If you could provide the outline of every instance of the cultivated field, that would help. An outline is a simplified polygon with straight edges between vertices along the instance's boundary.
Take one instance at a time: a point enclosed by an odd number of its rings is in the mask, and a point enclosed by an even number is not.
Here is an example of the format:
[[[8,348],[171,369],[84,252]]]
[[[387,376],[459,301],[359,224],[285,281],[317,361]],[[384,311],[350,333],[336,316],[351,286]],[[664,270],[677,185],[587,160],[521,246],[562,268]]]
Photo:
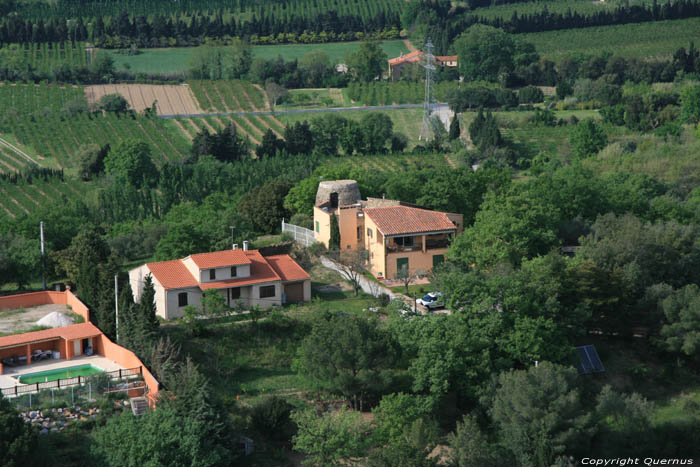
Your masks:
[[[108,85],[91,85],[85,87],[85,95],[90,103],[95,103],[103,96],[109,94],[119,94],[126,98],[133,110],[140,112],[151,107],[153,103],[157,101],[157,110],[159,115],[179,115],[201,113],[202,111],[187,85],[153,85],[131,84],[110,84]]]
[[[66,178],[62,181],[55,177],[44,180],[39,177],[34,177],[31,183],[22,182],[17,184],[0,182],[0,219],[5,216],[13,218],[29,214],[41,206],[51,203],[60,202],[65,204],[80,200],[85,202],[93,195],[96,185],[92,182],[87,182]]]
[[[182,73],[187,71],[190,58],[195,48],[167,48],[163,49],[142,49],[138,55],[115,54],[107,50],[102,50],[98,53],[109,53],[113,56],[116,69],[123,70],[127,67],[131,71],[137,73]],[[267,59],[275,59],[280,55],[286,60],[300,59],[310,51],[321,50],[327,53],[333,62],[342,62],[346,54],[357,51],[360,47],[361,42],[338,42],[336,43],[311,44],[267,45],[256,46],[252,47],[254,57],[261,57]],[[389,58],[409,52],[402,40],[383,41],[381,46]]]
[[[691,41],[697,41],[700,36],[700,17],[691,19],[662,21],[621,25],[522,34],[517,36],[533,43],[540,54],[544,57],[556,60],[564,56],[579,53],[598,55],[605,50],[619,56],[643,58],[670,57],[678,48],[683,47],[687,49]]]

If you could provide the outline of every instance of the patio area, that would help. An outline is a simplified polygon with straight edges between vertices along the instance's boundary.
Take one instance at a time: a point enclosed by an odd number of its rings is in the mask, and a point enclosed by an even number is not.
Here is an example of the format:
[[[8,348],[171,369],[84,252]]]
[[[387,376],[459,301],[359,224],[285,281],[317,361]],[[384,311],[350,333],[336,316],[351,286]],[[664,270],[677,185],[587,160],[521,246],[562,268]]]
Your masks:
[[[18,377],[23,375],[46,371],[62,369],[77,366],[91,364],[107,372],[115,371],[126,368],[103,356],[96,355],[88,356],[84,355],[75,357],[70,360],[63,359],[55,360],[50,360],[35,362],[30,365],[26,365],[10,368],[6,368],[4,374],[0,375],[0,389],[10,388],[16,386],[25,386],[19,382]]]

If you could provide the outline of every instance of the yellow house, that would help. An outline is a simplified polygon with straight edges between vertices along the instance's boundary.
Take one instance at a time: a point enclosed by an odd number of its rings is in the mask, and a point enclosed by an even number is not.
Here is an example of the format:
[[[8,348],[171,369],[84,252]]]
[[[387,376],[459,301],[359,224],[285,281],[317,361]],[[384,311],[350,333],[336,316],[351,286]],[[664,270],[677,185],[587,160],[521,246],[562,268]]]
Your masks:
[[[444,262],[450,238],[462,230],[463,224],[463,215],[429,210],[393,200],[371,198],[361,201],[356,181],[348,180],[321,182],[314,207],[314,229],[316,240],[323,243],[328,247],[330,243],[332,215],[337,217],[340,236],[340,246],[341,250],[365,249],[368,254],[369,271],[377,278],[393,279],[404,268],[412,275],[421,272],[428,273],[434,265]]]

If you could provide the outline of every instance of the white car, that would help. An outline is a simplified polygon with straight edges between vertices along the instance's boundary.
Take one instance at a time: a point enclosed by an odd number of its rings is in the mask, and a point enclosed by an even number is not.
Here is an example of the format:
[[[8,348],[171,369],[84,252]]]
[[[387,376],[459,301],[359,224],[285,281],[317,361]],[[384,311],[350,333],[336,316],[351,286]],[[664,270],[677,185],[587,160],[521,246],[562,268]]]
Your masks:
[[[424,306],[429,309],[439,308],[444,306],[444,303],[442,299],[442,294],[439,292],[429,292],[425,296],[421,298],[416,300],[417,304]]]

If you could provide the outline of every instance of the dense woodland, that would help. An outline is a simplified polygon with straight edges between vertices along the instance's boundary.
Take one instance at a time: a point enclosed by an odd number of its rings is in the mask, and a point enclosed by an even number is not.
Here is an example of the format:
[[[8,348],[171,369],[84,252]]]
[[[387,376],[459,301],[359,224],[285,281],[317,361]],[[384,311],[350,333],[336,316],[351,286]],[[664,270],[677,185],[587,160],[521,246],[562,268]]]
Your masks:
[[[3,294],[36,288],[42,273],[38,223],[44,222],[48,254],[45,269],[49,282],[67,282],[92,311],[91,321],[116,340],[113,283],[119,276],[119,343],[135,351],[163,386],[157,409],[137,418],[105,402],[102,417],[75,424],[64,432],[41,435],[18,417],[13,402],[0,397],[0,450],[11,465],[289,465],[301,455],[304,465],[570,467],[587,457],[691,460],[700,457],[700,140],[700,54],[692,43],[661,58],[631,59],[604,52],[545,61],[534,46],[512,32],[695,16],[696,2],[615,9],[589,17],[548,15],[490,22],[472,16],[480,1],[452,8],[448,1],[380,2],[379,14],[366,9],[352,17],[328,13],[326,1],[296,18],[292,13],[309,2],[269,2],[269,16],[256,15],[259,2],[179,2],[160,14],[161,2],[114,1],[100,18],[93,1],[1,2],[3,12],[20,11],[0,19],[0,41],[16,43],[1,50],[0,133],[27,148],[69,133],[59,158],[47,144],[41,166],[26,165],[0,173],[0,195],[28,203],[30,187],[43,192],[46,199],[26,209],[0,202],[0,284]],[[82,88],[54,84],[152,80],[117,68],[108,53],[88,64],[72,56],[61,67],[40,69],[19,58],[18,49],[44,50],[36,43],[91,40],[104,46],[199,45],[204,37],[227,40],[197,48],[186,74],[197,99],[220,93],[216,83],[237,82],[230,90],[271,109],[290,102],[296,90],[339,88],[352,106],[421,102],[423,69],[411,70],[399,83],[380,79],[388,58],[376,42],[368,41],[346,58],[348,73],[339,73],[322,47],[299,60],[253,58],[252,37],[285,35],[281,42],[296,42],[302,34],[383,34],[403,26],[417,44],[430,34],[440,51],[459,55],[459,69],[437,72],[435,96],[455,113],[448,126],[431,118],[432,139],[415,142],[417,127],[401,126],[394,110],[305,114],[257,133],[237,119],[189,127],[190,139],[157,117],[157,105],[135,113],[122,96],[110,94],[89,105]],[[312,247],[291,246],[280,232],[280,220],[311,228],[317,184],[332,179],[357,179],[363,197],[385,197],[464,216],[464,231],[451,240],[446,263],[435,268],[419,291],[440,291],[451,314],[414,314],[400,301],[360,294],[351,278],[364,272],[363,256]],[[136,265],[222,249],[249,239],[256,248],[274,237],[313,277],[312,303],[238,315],[215,293],[204,293],[202,309],[188,308],[183,319],[167,322],[156,318],[153,283],[146,279],[144,300],[135,304],[125,272]],[[597,346],[607,372],[579,375],[575,346]],[[319,266],[320,255],[331,255],[351,272],[342,278]],[[256,453],[246,458],[239,450],[239,435],[255,439]],[[69,184],[91,192],[70,198],[55,187]],[[235,21],[228,7],[247,13]],[[286,5],[291,14],[274,16]]]

